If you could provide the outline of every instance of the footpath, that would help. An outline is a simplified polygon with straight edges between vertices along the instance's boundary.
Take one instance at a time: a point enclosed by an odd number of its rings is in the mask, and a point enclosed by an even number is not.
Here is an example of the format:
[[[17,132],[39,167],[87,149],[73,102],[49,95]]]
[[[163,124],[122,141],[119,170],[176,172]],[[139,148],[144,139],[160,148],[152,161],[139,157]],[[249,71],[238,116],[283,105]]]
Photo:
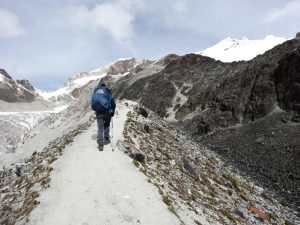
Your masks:
[[[28,225],[122,225],[133,224],[154,225],[158,224],[163,225],[175,225],[180,223],[176,216],[171,213],[163,202],[156,187],[147,182],[147,178],[135,167],[130,158],[118,149],[116,144],[118,140],[122,140],[122,135],[124,124],[129,107],[119,103],[114,119],[113,138],[113,143],[105,146],[103,152],[98,151],[96,142],[97,128],[96,122],[84,133],[76,137],[73,143],[67,147],[62,156],[52,164],[54,169],[51,174],[51,178],[50,187],[43,192],[39,198],[40,204],[32,211]],[[112,152],[112,145],[114,149]]]

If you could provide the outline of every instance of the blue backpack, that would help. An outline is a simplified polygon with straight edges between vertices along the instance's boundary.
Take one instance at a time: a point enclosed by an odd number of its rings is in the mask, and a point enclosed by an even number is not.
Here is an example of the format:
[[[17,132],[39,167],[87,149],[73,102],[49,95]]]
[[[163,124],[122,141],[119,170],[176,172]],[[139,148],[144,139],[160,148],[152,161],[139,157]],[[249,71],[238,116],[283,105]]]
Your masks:
[[[93,94],[92,99],[91,106],[93,110],[99,113],[110,112],[111,106],[112,95],[110,91],[106,88],[105,87],[101,87],[101,88],[95,90]]]

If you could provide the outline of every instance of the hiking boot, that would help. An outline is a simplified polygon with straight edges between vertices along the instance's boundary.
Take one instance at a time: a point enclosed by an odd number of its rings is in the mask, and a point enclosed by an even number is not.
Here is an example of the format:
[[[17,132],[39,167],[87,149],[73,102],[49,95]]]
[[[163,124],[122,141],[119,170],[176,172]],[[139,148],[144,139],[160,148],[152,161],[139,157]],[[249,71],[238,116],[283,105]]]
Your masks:
[[[107,144],[111,143],[111,142],[109,137],[105,137],[104,144],[104,145],[108,145]]]
[[[102,145],[98,145],[98,149],[99,151],[103,151],[104,146]]]

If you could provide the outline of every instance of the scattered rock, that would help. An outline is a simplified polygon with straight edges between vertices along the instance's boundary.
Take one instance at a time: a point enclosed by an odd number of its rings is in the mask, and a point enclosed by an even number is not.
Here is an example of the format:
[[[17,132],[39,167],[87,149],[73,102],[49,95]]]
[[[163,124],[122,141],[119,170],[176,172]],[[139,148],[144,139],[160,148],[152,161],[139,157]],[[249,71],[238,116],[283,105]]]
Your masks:
[[[208,130],[208,126],[204,121],[202,117],[201,120],[199,124],[198,125],[198,132],[196,133],[200,134],[204,134],[208,133],[209,129]]]
[[[190,173],[193,177],[197,177],[197,174],[193,168],[188,161],[184,158],[181,159],[183,163],[183,168]]]
[[[148,113],[144,108],[140,107],[138,109],[138,113],[144,117],[147,118],[148,117]]]
[[[245,218],[244,213],[238,210],[235,210],[234,213],[238,216],[244,219]]]
[[[133,158],[137,161],[141,163],[145,163],[145,156],[141,153],[135,153],[134,155],[133,153]]]
[[[16,169],[15,173],[17,176],[21,176],[21,167],[17,166],[16,165]]]
[[[286,123],[288,123],[289,119],[287,118],[283,118],[282,117],[281,122]]]
[[[300,115],[296,114],[291,118],[291,121],[296,123],[300,123]]]
[[[248,208],[248,210],[254,214],[256,214],[257,215],[259,220],[262,222],[266,221],[270,221],[270,217],[265,213],[260,210],[254,206],[250,205]]]
[[[144,130],[148,133],[150,133],[150,127],[148,125],[144,124]]]
[[[75,98],[79,98],[80,97],[81,89],[79,88],[74,88],[76,89],[72,90],[71,95]]]

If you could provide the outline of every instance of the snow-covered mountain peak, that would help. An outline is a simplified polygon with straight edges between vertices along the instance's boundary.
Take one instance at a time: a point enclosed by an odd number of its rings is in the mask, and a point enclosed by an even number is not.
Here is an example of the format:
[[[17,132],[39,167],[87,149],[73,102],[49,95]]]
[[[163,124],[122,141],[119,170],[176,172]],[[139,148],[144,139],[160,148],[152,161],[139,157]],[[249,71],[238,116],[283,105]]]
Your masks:
[[[1,91],[0,100],[2,100],[8,102],[30,102],[37,98],[38,98],[38,94],[29,82],[28,80],[14,80],[4,69],[0,69],[0,93]]]
[[[3,83],[5,79],[5,76],[0,73],[0,82],[2,82]]]
[[[263,53],[279,44],[280,44],[287,40],[286,38],[276,37],[272,35],[267,35],[264,39],[258,40],[253,40],[247,37],[237,38],[233,38],[229,37],[221,41],[213,46],[206,49],[196,53],[206,56],[225,62],[229,62],[245,60],[250,60],[258,55]]]
[[[113,63],[106,65],[105,65],[100,68],[87,72],[82,72],[72,77],[66,81],[63,87],[51,92],[47,92],[39,90],[38,91],[40,96],[44,97],[46,99],[57,99],[62,96],[67,95],[72,95],[72,92],[76,89],[80,88],[89,83],[90,81],[95,80],[99,80],[108,75],[114,76],[119,75],[124,75],[126,74],[135,68],[135,66],[139,64],[140,63],[135,60],[135,58],[123,58],[119,59]]]
[[[4,79],[2,78],[4,77],[8,79],[12,79],[10,75],[3,69],[0,69],[0,79]]]

